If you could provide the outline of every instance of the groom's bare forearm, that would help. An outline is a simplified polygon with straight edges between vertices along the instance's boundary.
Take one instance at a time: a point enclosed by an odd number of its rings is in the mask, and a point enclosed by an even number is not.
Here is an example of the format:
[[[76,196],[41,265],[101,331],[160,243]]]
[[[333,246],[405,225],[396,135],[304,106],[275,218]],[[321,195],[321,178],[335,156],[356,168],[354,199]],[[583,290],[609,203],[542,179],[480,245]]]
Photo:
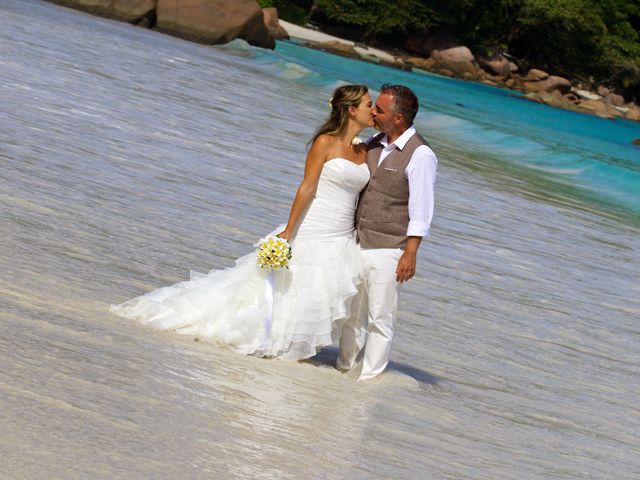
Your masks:
[[[407,253],[415,256],[416,255],[420,245],[422,238],[423,237],[415,236],[411,236],[407,237],[407,244],[405,248],[405,253]]]
[[[416,259],[417,253],[422,237],[410,236],[407,240],[407,244],[403,253],[398,262],[396,270],[396,281],[401,282],[407,281],[415,275],[416,267]]]

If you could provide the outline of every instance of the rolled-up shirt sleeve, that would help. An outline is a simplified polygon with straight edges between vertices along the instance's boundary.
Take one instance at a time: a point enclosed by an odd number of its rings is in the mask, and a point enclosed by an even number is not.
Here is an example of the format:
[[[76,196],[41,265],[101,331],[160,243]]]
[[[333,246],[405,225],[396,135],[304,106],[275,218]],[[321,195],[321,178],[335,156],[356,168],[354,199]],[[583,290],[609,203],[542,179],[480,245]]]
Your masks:
[[[437,159],[433,151],[427,145],[422,145],[415,150],[405,172],[409,183],[409,202],[408,206],[409,214],[409,223],[407,231],[407,236],[415,236],[424,237],[429,235],[430,226],[434,212],[435,184],[437,169]]]

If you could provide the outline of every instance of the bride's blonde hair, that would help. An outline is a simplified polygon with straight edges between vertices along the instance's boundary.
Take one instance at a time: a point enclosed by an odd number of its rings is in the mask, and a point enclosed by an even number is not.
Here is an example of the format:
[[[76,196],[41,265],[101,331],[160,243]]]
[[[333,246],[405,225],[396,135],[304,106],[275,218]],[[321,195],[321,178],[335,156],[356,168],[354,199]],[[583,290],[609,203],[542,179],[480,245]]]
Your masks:
[[[334,136],[341,136],[345,131],[348,121],[348,110],[350,106],[358,106],[362,100],[363,96],[368,93],[368,87],[365,85],[344,85],[335,90],[332,97],[329,102],[331,110],[329,118],[318,128],[309,144],[312,144],[321,135],[326,134]]]

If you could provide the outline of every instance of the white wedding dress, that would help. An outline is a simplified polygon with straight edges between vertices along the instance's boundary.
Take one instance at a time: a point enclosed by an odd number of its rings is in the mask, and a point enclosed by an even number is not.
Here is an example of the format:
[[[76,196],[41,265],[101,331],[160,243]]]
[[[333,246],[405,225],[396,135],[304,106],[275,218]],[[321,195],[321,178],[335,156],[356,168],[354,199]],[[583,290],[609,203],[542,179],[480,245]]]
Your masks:
[[[113,313],[160,328],[194,336],[201,340],[229,346],[240,353],[297,360],[312,357],[321,347],[333,344],[349,314],[350,304],[362,280],[362,266],[354,232],[354,212],[359,193],[369,180],[367,164],[358,165],[343,158],[334,158],[324,163],[315,196],[307,209],[291,242],[292,256],[289,269],[273,272],[273,302],[271,310],[266,290],[268,273],[257,265],[255,252],[239,258],[234,267],[202,274],[192,272],[190,280],[156,290],[111,308]]]

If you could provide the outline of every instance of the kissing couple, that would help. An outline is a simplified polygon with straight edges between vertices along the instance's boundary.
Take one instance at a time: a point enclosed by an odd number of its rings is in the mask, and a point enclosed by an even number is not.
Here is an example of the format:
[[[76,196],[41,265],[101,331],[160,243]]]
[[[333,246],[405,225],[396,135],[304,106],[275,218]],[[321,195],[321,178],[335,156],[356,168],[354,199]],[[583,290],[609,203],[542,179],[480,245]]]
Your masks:
[[[195,336],[202,340],[225,345],[242,354],[293,360],[302,360],[316,355],[319,350],[339,340],[340,347],[336,368],[345,372],[361,365],[358,381],[370,379],[382,373],[388,364],[401,285],[413,277],[416,270],[416,256],[422,238],[428,234],[434,208],[434,193],[437,159],[427,142],[416,130],[413,123],[418,110],[418,99],[407,86],[385,84],[374,104],[365,85],[344,85],[336,89],[330,102],[331,114],[313,136],[306,160],[303,179],[295,195],[287,225],[273,232],[290,243],[293,254],[289,269],[270,272],[260,268],[254,252],[239,258],[233,267],[204,274],[192,273],[190,280],[156,290],[111,308],[112,313],[157,327]],[[373,126],[380,132],[363,143],[355,141],[362,130]],[[265,294],[266,283],[271,283],[270,296]]]

